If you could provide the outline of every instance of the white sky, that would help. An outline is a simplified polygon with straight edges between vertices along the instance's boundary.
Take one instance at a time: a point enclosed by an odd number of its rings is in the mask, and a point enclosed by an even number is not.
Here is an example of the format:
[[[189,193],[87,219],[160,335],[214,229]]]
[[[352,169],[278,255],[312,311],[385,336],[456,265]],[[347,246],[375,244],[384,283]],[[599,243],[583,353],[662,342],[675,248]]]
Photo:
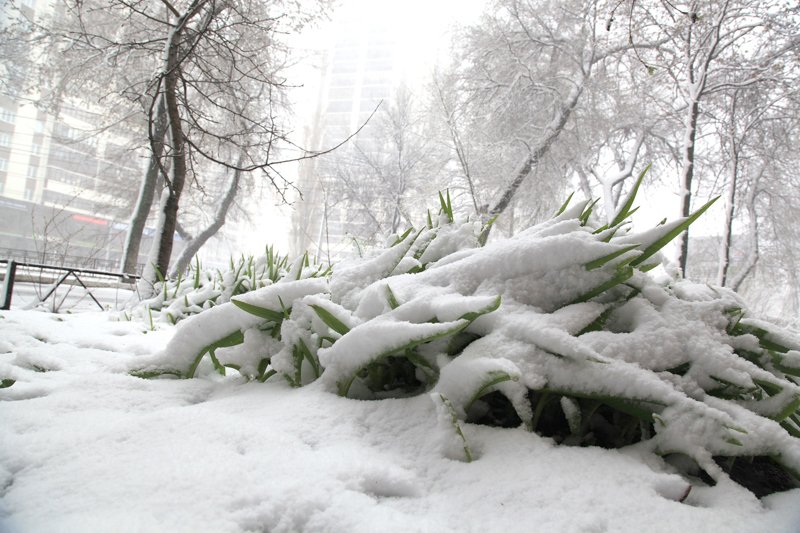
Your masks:
[[[404,65],[407,75],[416,79],[410,79],[409,83],[424,79],[439,58],[447,57],[450,46],[450,29],[457,24],[466,24],[480,16],[486,0],[342,0],[337,8],[330,13],[330,20],[316,23],[307,27],[305,31],[290,41],[291,46],[301,51],[325,50],[331,46],[339,21],[354,18],[365,26],[387,18],[394,21],[401,52],[400,64]],[[271,244],[281,251],[288,252],[291,223],[291,207],[270,201],[264,203],[253,216],[255,224],[242,229],[252,229],[252,233],[240,243],[231,244],[239,248],[230,253],[262,253],[265,244]],[[294,128],[301,138],[303,129],[308,126],[317,103],[319,72],[309,60],[302,60],[288,72],[289,85],[300,85],[290,96],[294,110]],[[297,142],[303,145],[303,139],[299,138]]]

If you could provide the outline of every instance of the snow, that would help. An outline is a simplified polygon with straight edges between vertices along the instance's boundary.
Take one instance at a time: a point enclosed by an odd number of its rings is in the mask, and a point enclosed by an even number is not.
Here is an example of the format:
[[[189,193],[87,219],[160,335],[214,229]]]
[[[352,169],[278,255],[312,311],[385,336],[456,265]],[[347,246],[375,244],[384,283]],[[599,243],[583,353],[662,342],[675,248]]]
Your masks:
[[[595,531],[792,531],[800,522],[800,489],[760,499],[732,479],[714,458],[770,457],[786,471],[800,472],[800,439],[795,438],[800,387],[790,373],[800,357],[796,335],[751,317],[733,292],[681,280],[663,263],[655,275],[633,269],[648,234],[602,234],[574,208],[506,240],[476,248],[480,225],[439,216],[437,225],[393,239],[387,249],[334,267],[330,275],[299,260],[273,280],[253,279],[234,297],[235,264],[212,302],[205,285],[165,285],[159,306],[175,310],[179,324],[142,319],[150,314],[145,301],[131,314],[50,315],[20,310],[0,315],[0,416],[6,430],[0,436],[0,519],[13,531],[42,530],[57,522],[59,531],[110,530],[158,531]],[[701,469],[714,481],[709,484],[696,477]],[[623,446],[613,451],[579,445]]]
[[[177,334],[163,351],[144,361],[137,361],[137,370],[144,371],[156,370],[161,363],[183,375],[187,375],[187,370],[202,351],[216,341],[233,333],[259,325],[263,319],[244,311],[230,301],[205,310],[192,321],[186,320],[179,323]],[[327,280],[323,278],[307,278],[268,286],[239,296],[233,299],[252,305],[278,312],[285,306],[290,306],[296,299],[325,290],[327,286]]]
[[[112,321],[108,314],[51,315],[30,310],[0,313],[0,373],[11,367],[18,382],[0,392],[0,530],[9,532],[164,531],[179,532],[312,531],[349,532],[398,531],[690,531],[795,531],[800,521],[800,489],[773,495],[760,501],[736,484],[723,481],[715,487],[694,487],[684,503],[678,503],[688,484],[655,455],[635,447],[619,451],[561,446],[522,429],[501,429],[461,424],[475,457],[471,463],[446,458],[441,449],[435,403],[427,396],[376,401],[349,400],[328,392],[320,381],[296,390],[280,380],[256,383],[234,376],[179,380],[144,380],[127,375],[124,370],[162,349],[176,328],[148,331],[141,323]]]
[[[399,350],[410,344],[420,344],[426,340],[447,334],[466,326],[466,320],[432,324],[428,323],[418,324],[388,319],[384,320],[375,320],[361,325],[350,332],[329,348],[319,349],[319,360],[326,369],[323,379],[330,384],[340,384],[351,378],[357,371],[373,361]]]

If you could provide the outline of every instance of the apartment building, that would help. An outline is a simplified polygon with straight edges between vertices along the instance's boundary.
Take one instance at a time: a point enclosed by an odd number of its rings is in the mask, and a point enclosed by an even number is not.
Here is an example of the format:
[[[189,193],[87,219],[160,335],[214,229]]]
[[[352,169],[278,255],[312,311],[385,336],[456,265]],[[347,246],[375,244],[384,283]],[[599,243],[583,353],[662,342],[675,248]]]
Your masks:
[[[115,268],[120,259],[127,223],[143,172],[142,154],[130,148],[132,137],[121,127],[105,129],[98,109],[88,109],[65,98],[57,111],[48,113],[34,105],[31,94],[0,94],[0,257],[42,262],[107,268]],[[37,9],[49,9],[49,4],[40,0],[23,0],[18,7],[26,17],[34,18]]]

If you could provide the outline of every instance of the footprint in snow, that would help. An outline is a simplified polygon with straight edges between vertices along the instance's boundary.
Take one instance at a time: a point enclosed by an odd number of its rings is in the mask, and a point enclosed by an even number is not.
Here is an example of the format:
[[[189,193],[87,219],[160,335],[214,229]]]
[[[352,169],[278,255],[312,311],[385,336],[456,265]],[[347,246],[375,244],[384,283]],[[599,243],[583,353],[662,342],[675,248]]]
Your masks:
[[[378,498],[399,497],[414,497],[419,495],[420,491],[414,475],[407,471],[396,468],[388,468],[374,467],[376,468],[362,472],[357,479],[357,490],[366,494],[374,496]]]

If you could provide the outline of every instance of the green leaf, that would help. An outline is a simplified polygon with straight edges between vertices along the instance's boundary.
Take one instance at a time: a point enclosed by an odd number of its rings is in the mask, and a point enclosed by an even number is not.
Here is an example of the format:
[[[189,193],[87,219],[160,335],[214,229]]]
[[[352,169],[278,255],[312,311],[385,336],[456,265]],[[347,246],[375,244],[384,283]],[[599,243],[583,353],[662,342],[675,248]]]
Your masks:
[[[463,449],[465,458],[468,463],[473,461],[473,456],[467,442],[459,423],[459,421],[455,410],[448,398],[440,393],[439,396],[441,402],[448,414],[454,430],[461,440],[463,444]]]
[[[267,372],[261,375],[258,379],[258,381],[263,383],[264,382],[274,375],[276,375],[277,371],[273,369],[272,369]]]
[[[440,191],[439,193],[439,197],[441,209],[441,213],[446,215],[450,223],[454,222],[454,218],[451,201],[448,188],[446,192],[446,200]]]
[[[800,397],[795,395],[794,400],[790,402],[773,417],[770,417],[774,420],[778,422],[782,422],[791,415],[797,412],[800,407]]]
[[[200,274],[201,274],[200,270],[200,265],[199,256],[195,256],[196,263],[195,267],[194,284],[194,289],[198,289],[200,286]]]
[[[655,414],[658,410],[663,409],[666,405],[655,400],[649,399],[639,399],[580,391],[556,389],[548,387],[535,392],[548,392],[562,395],[571,398],[581,398],[595,400],[607,405],[612,408],[635,417],[643,421],[649,422],[658,421],[663,424],[663,420]]]
[[[593,211],[594,206],[598,203],[599,199],[596,199],[586,206],[583,212],[578,218],[581,223],[581,226],[585,226],[587,224],[590,217]]]
[[[551,393],[545,390],[541,392],[537,401],[536,402],[536,406],[531,423],[531,430],[535,431],[537,427],[546,406],[549,402],[551,398]]]
[[[190,366],[184,377],[189,378],[193,377],[203,357],[206,353],[210,353],[216,369],[219,370],[222,365],[220,365],[213,352],[218,348],[235,346],[244,342],[244,336],[242,331],[238,330],[215,342],[208,345],[201,350],[195,358],[193,362]]]
[[[360,372],[374,363],[395,355],[403,355],[408,351],[422,344],[452,335],[456,334],[468,326],[470,322],[466,320],[459,320],[451,327],[437,333],[425,336],[410,341],[401,347],[383,352],[375,356],[369,361],[356,370],[352,375],[344,378],[337,381],[337,391],[340,396],[346,397],[353,382]]]
[[[468,411],[475,401],[476,401],[493,390],[490,389],[499,384],[508,381],[516,381],[518,378],[513,377],[506,372],[499,370],[493,370],[486,373],[486,378],[476,390],[473,394],[469,401],[465,404],[464,411]]]
[[[341,335],[345,335],[351,329],[342,322],[329,311],[321,306],[312,304],[310,306],[324,323],[330,328]]]
[[[396,238],[394,242],[391,246],[394,246],[404,241],[413,230],[414,229],[413,227],[409,227],[404,233]]]
[[[285,316],[283,312],[279,312],[235,299],[229,300],[237,307],[250,314],[270,321],[279,322],[283,320]]]
[[[630,263],[631,266],[638,266],[665,246],[684,231],[712,205],[719,199],[719,195],[708,202],[660,238],[645,248],[640,256]]]
[[[651,422],[654,420],[653,415],[653,409],[647,407],[648,403],[640,401],[623,398],[619,398],[608,396],[603,397],[597,397],[601,402],[617,410],[625,413],[644,421]]]
[[[471,323],[479,317],[485,314],[491,313],[499,308],[501,304],[501,297],[499,294],[489,305],[476,311],[466,313],[459,318],[462,319],[467,320]]]
[[[161,284],[165,283],[165,278],[158,267],[159,266],[153,265],[157,279]]]
[[[16,381],[17,380],[9,379],[4,379],[0,380],[0,389],[7,388],[13,385]]]
[[[390,286],[387,283],[386,287],[387,295],[387,301],[391,309],[396,309],[400,305],[393,292]]]
[[[579,337],[584,334],[589,332],[598,331],[602,330],[605,326],[606,323],[615,309],[615,307],[608,307],[590,323],[583,328],[579,332],[576,336]]]
[[[577,298],[572,303],[580,303],[585,302],[624,282],[633,276],[634,271],[631,266],[625,266],[620,269],[618,269],[616,275],[607,281],[598,286]]]
[[[423,357],[410,350],[405,352],[405,357],[417,368],[423,372],[431,383],[435,382],[438,378],[439,374],[439,370],[430,363]]]
[[[565,211],[569,204],[575,193],[574,190],[567,198],[565,201],[561,206],[554,216],[556,216],[560,215]]]
[[[131,376],[136,377],[143,379],[150,379],[166,375],[170,375],[178,377],[183,377],[183,373],[178,370],[172,369],[160,369],[156,370],[134,370],[129,373]]]
[[[794,422],[789,419],[786,419],[779,423],[789,434],[796,438],[800,438],[800,430]]]
[[[634,244],[611,253],[589,262],[584,265],[587,270],[593,270],[601,267],[610,261],[636,248],[640,245]]]
[[[773,396],[780,393],[783,389],[782,387],[776,384],[770,382],[755,378],[753,378],[754,383],[763,389],[769,396]]]
[[[623,204],[609,225],[612,227],[618,225],[635,212],[635,209],[632,210],[632,206],[634,202],[640,186],[645,176],[651,168],[651,164],[648,164],[638,177],[627,197]]]
[[[263,357],[259,362],[257,369],[258,376],[263,376],[267,371],[267,369],[271,361],[270,357]]]
[[[562,396],[560,402],[562,411],[568,423],[571,435],[579,435],[582,424],[580,406],[577,401],[566,396]]]
[[[492,226],[499,216],[499,214],[496,214],[487,221],[482,227],[479,233],[478,241],[479,247],[484,247],[488,240],[490,230]]]
[[[300,364],[304,358],[311,366],[316,378],[320,377],[322,370],[318,358],[313,354],[310,351],[303,340],[299,340],[298,344],[293,347],[298,350],[301,356]],[[296,376],[299,384],[301,384],[301,366],[298,366]]]

